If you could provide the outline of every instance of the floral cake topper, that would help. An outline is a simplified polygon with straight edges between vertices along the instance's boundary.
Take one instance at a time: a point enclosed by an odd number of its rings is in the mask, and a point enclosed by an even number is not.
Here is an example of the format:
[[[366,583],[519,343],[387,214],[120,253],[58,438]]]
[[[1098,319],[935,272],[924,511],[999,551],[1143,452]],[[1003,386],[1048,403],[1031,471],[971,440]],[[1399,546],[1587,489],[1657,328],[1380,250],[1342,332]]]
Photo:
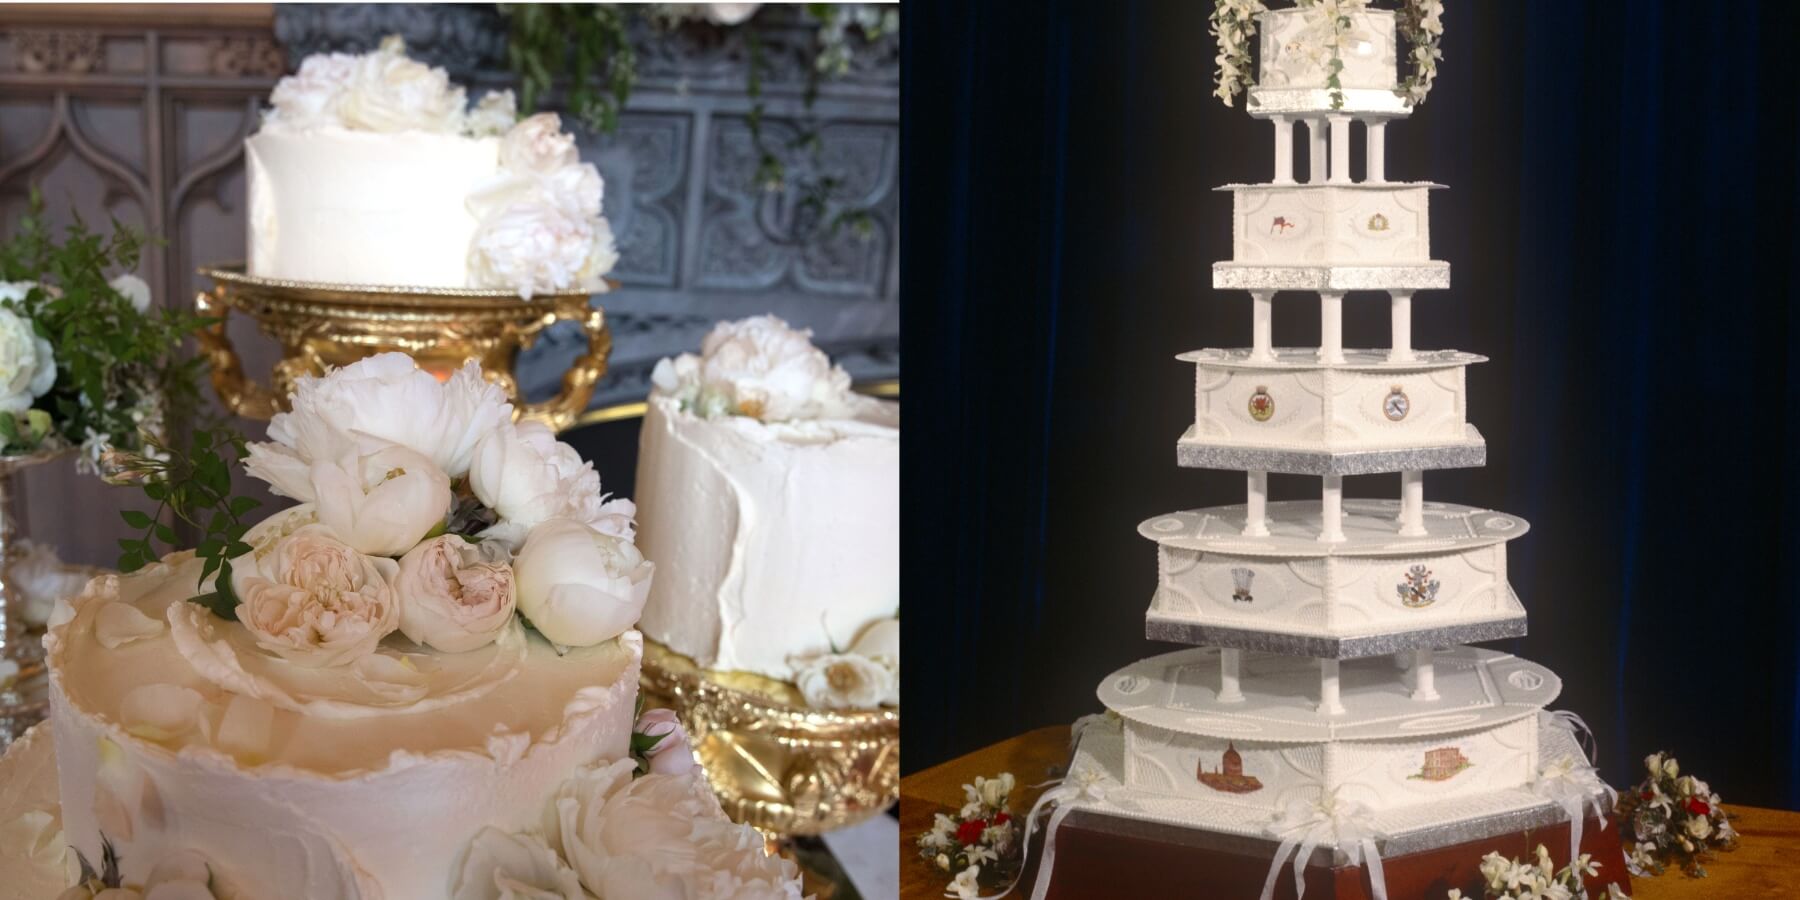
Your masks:
[[[1251,49],[1257,33],[1257,16],[1269,10],[1262,0],[1216,0],[1209,27],[1219,44],[1215,95],[1229,107],[1235,97],[1256,84]],[[1412,68],[1395,91],[1411,106],[1423,103],[1433,84],[1441,54],[1443,0],[1395,0],[1398,34],[1413,46],[1407,57]],[[1374,0],[1296,0],[1296,7],[1304,11],[1310,23],[1298,50],[1316,57],[1327,72],[1333,110],[1342,107],[1344,99],[1340,76],[1343,66],[1341,50],[1354,32],[1353,16],[1373,8]]]

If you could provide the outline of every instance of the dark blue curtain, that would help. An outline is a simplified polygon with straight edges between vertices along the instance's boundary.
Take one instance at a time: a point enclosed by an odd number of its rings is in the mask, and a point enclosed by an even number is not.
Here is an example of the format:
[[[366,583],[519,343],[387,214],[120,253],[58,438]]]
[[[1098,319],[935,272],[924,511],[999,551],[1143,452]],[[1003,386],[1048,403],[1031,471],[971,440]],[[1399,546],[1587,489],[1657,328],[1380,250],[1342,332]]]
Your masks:
[[[1509,574],[1531,615],[1529,637],[1497,646],[1550,665],[1566,682],[1557,706],[1581,713],[1597,732],[1605,775],[1616,784],[1635,780],[1642,754],[1668,748],[1735,802],[1800,808],[1800,537],[1800,357],[1796,170],[1795,5],[1784,0],[1724,4],[1450,1],[1441,78],[1426,105],[1389,130],[1389,176],[1449,184],[1433,197],[1433,255],[1453,263],[1453,288],[1415,301],[1415,345],[1479,351],[1493,360],[1470,370],[1470,415],[1489,440],[1487,468],[1428,475],[1427,497],[1501,508],[1530,519],[1532,532],[1509,546]],[[1192,368],[1171,358],[1181,350],[1248,343],[1250,305],[1243,295],[1210,290],[1209,263],[1230,254],[1229,198],[1211,187],[1269,178],[1270,127],[1210,98],[1214,45],[1204,2],[995,4],[908,2],[904,84],[908,436],[905,451],[906,770],[916,770],[1013,734],[1097,710],[1093,687],[1111,670],[1166,648],[1141,637],[1155,576],[1154,549],[1134,529],[1159,512],[1242,501],[1241,475],[1176,468],[1173,442],[1192,417]],[[1351,346],[1385,346],[1385,302],[1352,294],[1344,327]],[[1277,342],[1304,345],[1317,341],[1316,303],[1277,300]],[[1276,498],[1316,496],[1316,479],[1275,477]],[[1352,494],[1392,496],[1394,476],[1349,479]]]

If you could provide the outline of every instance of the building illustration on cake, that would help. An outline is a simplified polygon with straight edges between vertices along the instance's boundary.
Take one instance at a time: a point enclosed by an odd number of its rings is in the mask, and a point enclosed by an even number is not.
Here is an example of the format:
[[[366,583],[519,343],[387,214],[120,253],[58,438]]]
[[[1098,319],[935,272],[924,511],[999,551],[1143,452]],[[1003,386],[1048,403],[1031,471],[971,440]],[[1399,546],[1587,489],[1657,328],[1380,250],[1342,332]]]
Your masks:
[[[1189,647],[1139,661],[1108,676],[1096,692],[1117,726],[1083,731],[1070,770],[1103,782],[1096,799],[1075,800],[1086,828],[1127,836],[1145,820],[1181,828],[1186,856],[1166,863],[1193,875],[1241,850],[1246,833],[1263,840],[1274,872],[1284,843],[1303,833],[1332,855],[1332,866],[1359,866],[1378,879],[1361,843],[1339,844],[1332,823],[1349,822],[1383,855],[1459,849],[1468,842],[1571,821],[1565,807],[1537,790],[1542,769],[1553,760],[1579,760],[1585,797],[1604,804],[1604,791],[1570,730],[1544,724],[1562,681],[1548,669],[1505,652],[1470,645],[1523,636],[1527,612],[1507,580],[1506,547],[1530,526],[1510,513],[1425,499],[1425,472],[1486,465],[1487,442],[1467,417],[1466,369],[1484,358],[1468,352],[1414,348],[1413,298],[1450,288],[1450,264],[1430,257],[1429,205],[1440,185],[1387,179],[1384,129],[1415,112],[1398,82],[1396,12],[1361,8],[1344,13],[1357,45],[1304,54],[1277,49],[1333,33],[1322,4],[1257,12],[1243,45],[1261,42],[1245,108],[1273,127],[1272,177],[1267,182],[1228,185],[1234,218],[1232,256],[1212,266],[1214,294],[1251,299],[1250,346],[1189,351],[1177,358],[1195,367],[1194,420],[1176,442],[1178,466],[1240,473],[1242,503],[1164,513],[1143,521],[1138,532],[1157,547],[1156,589],[1145,618],[1145,637]],[[1276,339],[1274,306],[1317,304],[1318,346],[1284,346]],[[1365,349],[1344,346],[1346,301],[1359,310],[1388,309],[1388,346]],[[1387,476],[1396,490],[1387,498],[1346,498],[1345,476]],[[1317,491],[1313,500],[1271,501],[1271,476]],[[1191,748],[1228,743],[1216,769]],[[1223,3],[1217,13],[1239,30],[1248,22]],[[1360,173],[1352,172],[1352,137],[1362,141]],[[1249,603],[1252,566],[1259,595],[1276,602]],[[1433,782],[1429,798],[1407,788],[1411,781]],[[1624,868],[1615,842],[1608,866]],[[1479,777],[1457,777],[1479,760]],[[1168,777],[1193,767],[1195,780]],[[1045,897],[1059,898],[1053,873]]]
[[[1410,779],[1441,782],[1449,780],[1472,765],[1457,747],[1444,747],[1426,751],[1423,766],[1419,773],[1409,776]]]
[[[1235,794],[1246,794],[1261,790],[1263,786],[1258,778],[1244,773],[1242,759],[1234,744],[1229,744],[1222,757],[1220,768],[1215,771],[1207,771],[1202,760],[1197,772],[1197,778],[1200,783],[1216,791]]]

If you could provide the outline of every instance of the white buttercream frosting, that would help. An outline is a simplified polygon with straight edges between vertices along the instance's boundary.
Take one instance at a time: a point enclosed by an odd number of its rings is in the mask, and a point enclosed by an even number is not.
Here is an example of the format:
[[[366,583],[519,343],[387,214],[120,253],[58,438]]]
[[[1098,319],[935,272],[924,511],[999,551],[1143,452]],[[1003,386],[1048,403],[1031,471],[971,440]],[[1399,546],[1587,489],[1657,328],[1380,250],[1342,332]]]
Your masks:
[[[642,433],[636,486],[640,505],[638,544],[658,568],[640,626],[648,636],[708,667],[754,672],[785,680],[796,677],[795,663],[850,646],[870,623],[894,616],[899,606],[899,437],[897,405],[854,396],[847,399],[854,417],[767,423],[743,415],[704,419],[686,410],[677,396],[653,394]]]

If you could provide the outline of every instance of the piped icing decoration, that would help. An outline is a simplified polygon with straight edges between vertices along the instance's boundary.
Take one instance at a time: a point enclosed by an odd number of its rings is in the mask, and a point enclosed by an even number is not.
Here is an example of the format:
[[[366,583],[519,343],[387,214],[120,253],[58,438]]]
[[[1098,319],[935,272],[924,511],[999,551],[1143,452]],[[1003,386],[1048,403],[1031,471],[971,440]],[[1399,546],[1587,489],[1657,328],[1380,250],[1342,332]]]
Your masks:
[[[723,416],[742,416],[767,422],[807,419],[849,418],[854,414],[850,376],[811,343],[812,331],[794,329],[776,316],[766,315],[716,324],[703,341],[700,355],[688,354],[660,360],[652,373],[653,395],[677,398],[683,410],[707,420]]]
[[[102,606],[96,614],[95,635],[100,644],[108,650],[113,650],[135,641],[160,635],[165,627],[163,623],[147,616],[130,604],[119,602],[110,602]]]
[[[562,129],[559,116],[545,112],[519,120],[511,91],[489,92],[470,108],[463,87],[453,84],[445,70],[408,58],[403,39],[392,34],[368,55],[318,54],[305,59],[296,73],[278,82],[261,128],[270,133],[307,132],[330,128],[378,134],[417,133],[498,141],[496,177],[469,194],[466,205],[479,224],[467,250],[469,286],[512,289],[527,300],[536,293],[604,289],[602,278],[618,261],[611,224],[602,216],[603,182],[595,165],[581,162],[574,137]]]

